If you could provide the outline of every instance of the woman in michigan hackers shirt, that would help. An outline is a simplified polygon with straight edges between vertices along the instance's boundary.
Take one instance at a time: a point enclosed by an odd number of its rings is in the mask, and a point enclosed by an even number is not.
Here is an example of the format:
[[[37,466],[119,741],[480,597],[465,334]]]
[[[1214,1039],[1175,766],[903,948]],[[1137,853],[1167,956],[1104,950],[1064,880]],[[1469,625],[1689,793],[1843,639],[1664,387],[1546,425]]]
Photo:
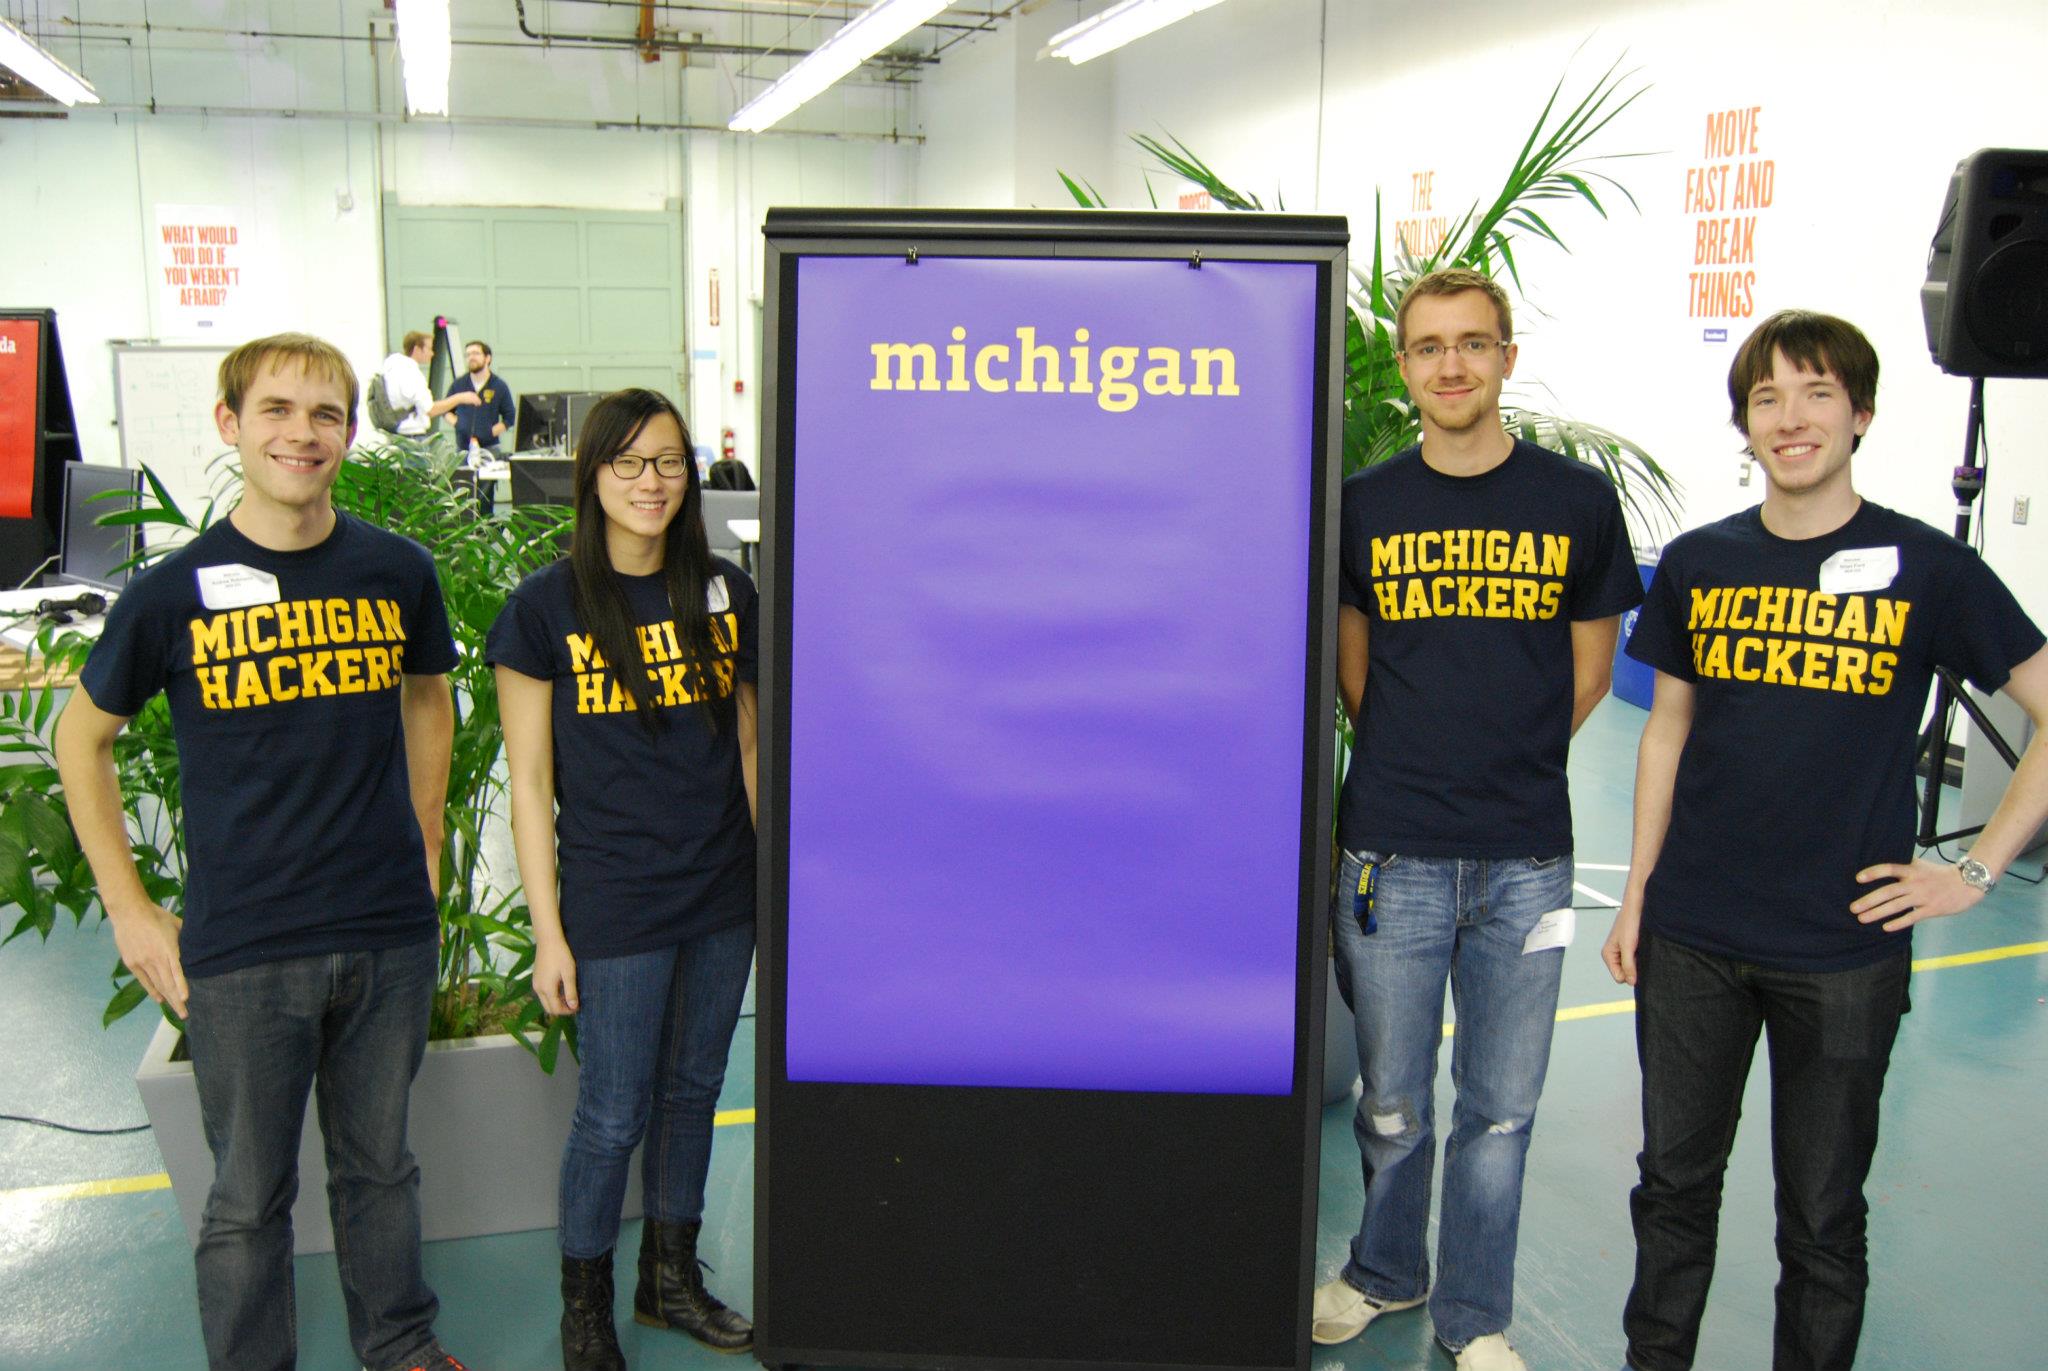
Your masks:
[[[580,1091],[559,1181],[566,1365],[618,1366],[610,1274],[631,1153],[644,1134],[644,1224],[635,1320],[685,1332],[723,1352],[751,1346],[751,1324],[706,1292],[695,1254],[718,1095],[753,956],[756,590],[741,569],[709,553],[690,438],[673,404],[649,390],[607,395],[590,412],[574,458],[575,525],[569,557],[529,576],[512,594],[489,635],[507,749],[516,854],[535,933],[534,989],[549,1014],[578,1016]]]

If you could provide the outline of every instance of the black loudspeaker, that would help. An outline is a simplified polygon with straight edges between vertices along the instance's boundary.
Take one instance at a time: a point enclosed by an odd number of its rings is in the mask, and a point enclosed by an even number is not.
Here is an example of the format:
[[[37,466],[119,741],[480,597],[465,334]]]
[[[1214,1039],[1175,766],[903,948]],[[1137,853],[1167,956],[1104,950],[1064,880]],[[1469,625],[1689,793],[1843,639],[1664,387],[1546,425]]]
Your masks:
[[[2048,151],[1982,149],[1961,160],[1952,176],[1930,250],[1927,279],[1921,290],[1923,317],[1932,358],[1947,373],[1976,377],[2048,377]]]

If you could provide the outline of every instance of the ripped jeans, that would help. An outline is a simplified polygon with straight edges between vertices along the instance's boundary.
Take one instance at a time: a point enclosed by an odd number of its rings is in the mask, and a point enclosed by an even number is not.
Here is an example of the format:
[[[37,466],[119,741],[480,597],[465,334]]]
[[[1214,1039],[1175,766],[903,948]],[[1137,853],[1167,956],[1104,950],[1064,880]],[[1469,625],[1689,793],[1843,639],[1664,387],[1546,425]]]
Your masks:
[[[1362,1220],[1342,1277],[1378,1303],[1413,1300],[1427,1292],[1436,1337],[1452,1351],[1509,1326],[1525,1160],[1547,1066],[1563,960],[1559,949],[1524,954],[1524,943],[1544,913],[1572,905],[1573,865],[1571,857],[1482,859],[1346,852],[1343,859],[1334,918],[1340,975],[1353,1003],[1364,1090],[1354,1127],[1360,1148],[1365,1192]],[[1431,1285],[1427,1228],[1435,1163],[1434,1090],[1448,982],[1457,1012],[1451,1071],[1457,1094],[1452,1128],[1446,1144],[1436,1279]],[[1353,913],[1353,893],[1364,861],[1379,862],[1375,894],[1376,932],[1366,935]]]

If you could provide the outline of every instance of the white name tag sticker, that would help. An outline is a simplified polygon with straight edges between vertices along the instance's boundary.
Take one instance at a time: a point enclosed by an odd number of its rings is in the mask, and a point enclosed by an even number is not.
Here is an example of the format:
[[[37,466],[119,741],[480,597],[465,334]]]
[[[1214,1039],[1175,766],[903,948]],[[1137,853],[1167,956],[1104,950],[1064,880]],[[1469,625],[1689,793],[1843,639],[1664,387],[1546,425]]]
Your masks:
[[[1844,549],[1830,556],[1820,567],[1819,590],[1830,595],[1884,590],[1893,584],[1899,572],[1899,551],[1895,545],[1860,549]]]
[[[727,611],[732,603],[724,576],[720,575],[713,578],[707,586],[707,608],[709,613],[719,613]]]
[[[274,575],[243,564],[225,564],[198,568],[196,575],[203,604],[209,610],[220,611],[278,602],[281,598],[278,580]]]
[[[1523,955],[1554,949],[1561,949],[1569,946],[1575,934],[1576,912],[1573,908],[1567,907],[1545,913],[1524,941]]]

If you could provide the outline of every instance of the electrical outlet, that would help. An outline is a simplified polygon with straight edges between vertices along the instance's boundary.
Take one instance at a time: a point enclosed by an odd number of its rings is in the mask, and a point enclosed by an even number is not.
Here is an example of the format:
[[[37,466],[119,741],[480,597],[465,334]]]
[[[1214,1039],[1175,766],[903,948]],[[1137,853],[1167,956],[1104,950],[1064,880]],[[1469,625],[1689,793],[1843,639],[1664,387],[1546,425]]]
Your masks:
[[[2028,521],[2030,497],[2015,497],[2013,504],[2013,523],[2019,525],[2025,525]]]
[[[1754,462],[1746,459],[1740,463],[1738,479],[1738,486],[1746,487],[1750,485]]]

